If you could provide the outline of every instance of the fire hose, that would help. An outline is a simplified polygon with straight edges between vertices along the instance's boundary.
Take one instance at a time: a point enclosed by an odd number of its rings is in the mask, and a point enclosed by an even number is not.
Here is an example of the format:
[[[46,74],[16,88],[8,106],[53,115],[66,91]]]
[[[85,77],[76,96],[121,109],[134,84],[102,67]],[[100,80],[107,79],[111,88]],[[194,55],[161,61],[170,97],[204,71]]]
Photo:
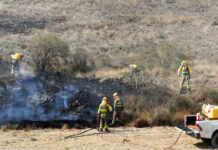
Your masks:
[[[66,139],[73,138],[85,136],[89,136],[94,135],[101,134],[103,133],[93,133],[95,134],[82,135],[83,134],[89,131],[96,129],[96,128],[91,128],[89,129],[88,129],[79,133],[67,136],[63,139]],[[99,121],[100,117],[98,114],[97,118],[97,129],[99,132]]]
[[[121,142],[116,140],[112,140],[108,139],[110,140],[103,138],[103,136],[101,136],[101,138],[103,141],[112,143],[127,144],[137,146],[143,148],[158,149],[156,148],[161,149],[170,149],[174,146],[175,146],[178,141],[180,138],[182,134],[182,131],[181,131],[173,144],[167,147],[156,147],[144,145],[141,145],[134,142],[132,142],[128,140],[126,140],[126,139]]]
[[[103,138],[103,136],[101,136],[101,139],[106,142],[115,143],[123,144],[125,143],[127,144],[136,146],[144,148],[148,148],[157,149],[157,148],[162,149],[170,149],[174,146],[176,145],[176,144],[179,140],[181,136],[183,131],[181,131],[173,144],[167,147],[156,147],[144,145],[141,145],[134,142],[132,142],[128,140],[126,140],[126,139],[121,142],[117,140],[111,140]],[[96,129],[96,128],[90,128],[88,129],[83,131],[79,133],[68,136],[67,135],[64,139],[74,138],[78,137],[89,136],[95,135],[104,134],[106,133],[94,133],[83,135],[85,133],[92,130]],[[97,130],[99,131],[99,123],[100,115],[97,116]]]
[[[101,137],[102,140],[106,142],[115,143],[123,144],[127,144],[140,147],[143,148],[158,149],[156,148],[161,149],[170,149],[174,146],[176,145],[176,144],[179,140],[183,132],[181,131],[173,144],[167,147],[156,147],[144,145],[141,145],[134,142],[132,142],[126,139],[125,138],[122,142],[117,140],[113,140],[107,139],[102,136]],[[102,133],[97,132],[99,133],[94,133],[83,135],[81,134],[83,134],[94,129],[97,129],[95,128],[91,128],[89,129],[88,129],[79,133],[65,137],[64,139],[74,138],[79,137],[90,136],[95,135],[106,134],[108,133],[103,133],[101,132]]]

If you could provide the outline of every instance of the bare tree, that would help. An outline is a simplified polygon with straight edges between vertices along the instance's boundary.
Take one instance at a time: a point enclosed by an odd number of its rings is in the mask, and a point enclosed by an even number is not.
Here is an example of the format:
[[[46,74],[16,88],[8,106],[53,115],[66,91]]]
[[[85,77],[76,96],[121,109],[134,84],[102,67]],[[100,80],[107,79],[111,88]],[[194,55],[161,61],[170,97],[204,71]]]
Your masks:
[[[69,53],[69,48],[67,43],[60,39],[57,35],[53,33],[48,33],[50,34],[38,34],[32,39],[30,48],[31,50],[31,54],[33,66],[35,73],[38,75],[46,73],[55,72],[60,65],[62,63],[67,60],[68,59],[66,59]]]

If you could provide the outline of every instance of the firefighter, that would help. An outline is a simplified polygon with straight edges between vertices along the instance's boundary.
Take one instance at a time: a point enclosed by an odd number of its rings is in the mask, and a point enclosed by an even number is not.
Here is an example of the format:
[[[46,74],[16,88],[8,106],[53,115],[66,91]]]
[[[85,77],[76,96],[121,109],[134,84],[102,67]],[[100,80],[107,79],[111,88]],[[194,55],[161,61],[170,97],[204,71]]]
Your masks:
[[[180,94],[182,93],[182,89],[185,81],[187,81],[187,88],[190,93],[191,89],[190,82],[191,75],[191,71],[189,65],[188,66],[187,61],[183,60],[185,61],[182,61],[181,65],[178,70],[178,75],[179,77],[182,71],[182,77],[180,83]]]
[[[121,124],[122,123],[121,118],[121,116],[123,108],[123,102],[121,101],[119,96],[118,93],[114,93],[113,95],[114,99],[114,106],[113,119],[111,125],[113,126],[118,123]]]
[[[107,97],[104,97],[101,104],[99,105],[98,114],[100,118],[100,127],[99,131],[101,132],[103,131],[103,127],[104,127],[104,131],[108,131],[108,113],[112,111],[112,107],[107,103]]]
[[[131,70],[129,82],[130,86],[132,84],[132,80],[135,80],[135,83],[137,89],[138,83],[139,74],[140,70],[139,71],[138,66],[134,64],[131,64],[130,67]]]
[[[22,53],[16,53],[13,55],[11,55],[11,75],[14,76],[15,74],[15,70],[17,73],[19,77],[20,75],[20,62],[22,61],[23,55]]]

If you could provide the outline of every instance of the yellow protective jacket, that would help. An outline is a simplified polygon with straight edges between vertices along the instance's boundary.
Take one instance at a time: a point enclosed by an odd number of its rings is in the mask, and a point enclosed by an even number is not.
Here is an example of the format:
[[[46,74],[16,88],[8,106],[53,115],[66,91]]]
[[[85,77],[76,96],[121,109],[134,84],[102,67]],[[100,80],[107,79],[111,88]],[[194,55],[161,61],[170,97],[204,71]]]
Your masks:
[[[17,61],[21,60],[19,59],[24,55],[21,53],[17,53],[13,55],[11,55],[12,60]]]
[[[112,107],[108,104],[107,103],[107,102],[103,100],[101,104],[99,105],[98,114],[102,113],[101,112],[101,106],[107,106],[109,110],[110,113],[112,111]]]
[[[182,71],[182,74],[191,74],[191,70],[189,66],[188,65],[186,66],[181,65],[178,70],[177,72],[179,76]]]

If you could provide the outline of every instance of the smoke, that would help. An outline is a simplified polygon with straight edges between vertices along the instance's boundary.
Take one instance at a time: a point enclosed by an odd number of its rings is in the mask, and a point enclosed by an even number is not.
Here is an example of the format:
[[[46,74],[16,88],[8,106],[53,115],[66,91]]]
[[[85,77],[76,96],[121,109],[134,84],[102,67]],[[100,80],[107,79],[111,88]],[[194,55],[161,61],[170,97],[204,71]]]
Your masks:
[[[34,78],[29,78],[29,75],[28,78],[20,80],[16,80],[11,84],[6,86],[9,91],[9,98],[6,104],[1,105],[0,114],[0,122],[15,121],[20,121],[24,120],[37,121],[60,120],[77,120],[79,116],[65,113],[64,115],[63,110],[68,108],[68,101],[71,100],[71,102],[78,91],[73,85],[66,86],[58,91],[53,92],[52,90],[48,91],[48,88],[51,88],[52,86],[56,87],[56,81],[52,81],[48,86],[42,81],[33,77]]]
[[[39,78],[36,78],[32,69],[30,65],[24,64],[26,65],[21,65],[20,72],[21,73],[19,76],[15,75],[16,77],[11,80],[11,78],[0,79],[0,123],[10,122],[29,121],[56,121],[60,120],[81,121],[91,122],[95,121],[96,117],[96,108],[92,108],[93,106],[91,101],[87,101],[87,93],[80,90],[69,80],[65,82],[63,78],[61,80],[63,81],[56,80],[55,76],[47,78],[43,76]]]

